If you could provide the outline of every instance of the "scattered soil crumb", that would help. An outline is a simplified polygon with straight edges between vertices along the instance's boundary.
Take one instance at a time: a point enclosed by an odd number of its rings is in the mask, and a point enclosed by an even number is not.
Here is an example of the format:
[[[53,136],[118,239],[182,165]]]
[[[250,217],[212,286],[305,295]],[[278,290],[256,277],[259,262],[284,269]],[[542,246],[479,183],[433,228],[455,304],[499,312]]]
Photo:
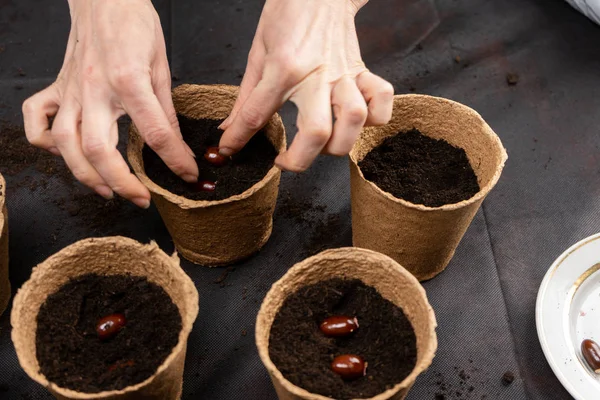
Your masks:
[[[511,86],[517,85],[519,81],[519,75],[515,73],[508,73],[506,76],[506,80],[508,85]]]
[[[227,267],[217,279],[212,282],[221,286],[219,287],[224,287],[228,284],[225,282],[229,275],[229,274],[235,271],[235,267]]]
[[[515,378],[513,371],[508,371],[504,373],[502,377],[502,383],[506,386],[511,385]]]

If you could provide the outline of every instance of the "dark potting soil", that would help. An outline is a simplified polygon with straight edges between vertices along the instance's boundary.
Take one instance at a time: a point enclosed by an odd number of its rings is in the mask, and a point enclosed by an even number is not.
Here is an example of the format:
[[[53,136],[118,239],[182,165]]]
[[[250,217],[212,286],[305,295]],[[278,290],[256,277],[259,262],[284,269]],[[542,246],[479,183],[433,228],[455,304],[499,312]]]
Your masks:
[[[366,179],[374,183],[383,190],[412,203],[433,207],[456,203],[470,198],[477,193],[480,189],[476,176],[463,149],[455,147],[444,140],[437,140],[424,135],[417,128],[388,138],[383,143],[372,150],[359,162],[359,166]]]
[[[273,166],[277,151],[265,134],[264,129],[258,132],[239,153],[235,154],[227,164],[218,167],[214,166],[204,159],[204,154],[208,147],[217,146],[223,132],[218,127],[223,120],[197,119],[192,119],[179,115],[178,118],[182,134],[185,141],[195,154],[199,169],[199,181],[211,181],[217,183],[214,192],[198,191],[194,189],[194,185],[188,184],[172,172],[154,151],[147,146],[143,147],[143,160],[146,173],[155,183],[171,192],[193,200],[220,200],[242,193],[264,178],[267,173]]]
[[[359,280],[345,280],[336,278],[303,287],[287,298],[276,316],[271,329],[269,344],[269,353],[272,361],[289,381],[311,392],[339,399],[365,398],[374,396],[399,383],[413,370],[416,362],[416,339],[412,326],[400,308],[382,297],[374,288],[367,286]],[[366,376],[347,382],[329,368],[333,358],[345,354],[360,355],[368,364]],[[330,338],[323,335],[319,328],[320,323],[326,318],[333,315],[357,316],[359,328],[348,337]]]
[[[60,209],[68,212],[69,216],[95,235],[101,235],[106,236],[118,234],[126,234],[124,226],[131,218],[143,215],[144,211],[132,205],[126,200],[118,196],[111,200],[106,200],[77,182],[65,164],[62,158],[34,146],[27,141],[23,127],[0,119],[0,173],[11,178],[21,175],[17,178],[12,179],[6,190],[11,191],[26,188],[33,192],[38,191],[49,197],[49,201]],[[52,188],[56,185],[55,178],[59,180],[65,187],[64,195],[59,197],[51,196],[53,192]],[[122,132],[126,132],[130,122],[128,118],[120,118],[119,123]],[[34,177],[28,174],[31,168],[38,173]],[[58,230],[63,228],[59,225]]]
[[[182,323],[178,308],[162,288],[144,278],[124,275],[108,276],[88,274],[71,281],[49,296],[40,309],[37,320],[36,349],[41,371],[48,379],[62,387],[88,393],[121,389],[141,382],[151,377],[177,344]],[[95,329],[98,319],[116,313],[124,314],[126,321],[125,327],[109,340],[100,341]]]

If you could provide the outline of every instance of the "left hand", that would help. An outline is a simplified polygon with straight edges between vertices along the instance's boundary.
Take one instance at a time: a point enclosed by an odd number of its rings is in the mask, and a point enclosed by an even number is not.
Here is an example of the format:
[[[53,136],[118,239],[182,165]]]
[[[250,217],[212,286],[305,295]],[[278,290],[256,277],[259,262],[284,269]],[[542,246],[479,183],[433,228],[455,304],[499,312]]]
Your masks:
[[[225,130],[220,143],[221,154],[228,156],[240,150],[250,139],[288,99],[298,106],[298,133],[288,150],[278,156],[275,162],[281,169],[298,172],[307,169],[320,152],[336,155],[345,155],[349,153],[363,126],[385,124],[390,120],[392,112],[393,88],[391,84],[368,71],[362,60],[354,23],[355,14],[368,0],[267,0],[260,20],[249,56],[246,70],[235,105],[230,115],[220,127]],[[335,118],[335,125],[332,116],[332,107]]]

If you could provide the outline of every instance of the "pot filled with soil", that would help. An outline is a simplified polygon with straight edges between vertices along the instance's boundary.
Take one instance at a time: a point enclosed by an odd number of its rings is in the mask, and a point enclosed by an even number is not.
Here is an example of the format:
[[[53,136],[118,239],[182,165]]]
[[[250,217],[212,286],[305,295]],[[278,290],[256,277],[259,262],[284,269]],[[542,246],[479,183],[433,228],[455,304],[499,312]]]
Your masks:
[[[429,367],[437,350],[436,319],[423,288],[414,276],[389,257],[373,251],[359,248],[341,248],[322,252],[295,265],[270,289],[263,302],[257,318],[256,339],[259,354],[270,375],[280,400],[368,399],[377,400],[392,399],[397,400],[404,399],[418,375]]]
[[[108,237],[82,240],[65,248],[34,268],[31,277],[16,294],[11,315],[12,338],[20,364],[31,378],[45,387],[58,399],[179,399],[182,393],[183,371],[188,337],[198,312],[198,293],[193,283],[180,267],[177,255],[169,257],[154,243],[144,245],[125,237]]]
[[[0,173],[0,256],[0,316],[4,312],[9,303],[11,292],[11,288],[9,280],[9,276],[8,237],[8,214],[6,204],[6,183],[4,178]]]
[[[394,109],[391,121],[386,126],[365,128],[350,154],[353,245],[378,251],[391,257],[421,280],[430,279],[443,271],[453,256],[456,248],[485,197],[499,180],[507,155],[499,138],[477,112],[468,107],[450,100],[422,95],[397,95],[394,99]]]
[[[178,251],[187,259],[197,264],[212,266],[226,265],[247,257],[259,250],[269,239],[272,229],[272,219],[277,197],[281,171],[274,166],[274,160],[279,153],[285,150],[286,143],[284,127],[280,117],[275,114],[263,129],[256,134],[240,152],[229,159],[219,156],[217,147],[222,133],[217,127],[227,117],[235,102],[238,88],[233,86],[217,85],[181,85],[173,90],[173,99],[183,137],[196,156],[200,173],[198,184],[188,184],[176,176],[149,147],[145,146],[134,125],[131,127],[128,148],[128,158],[137,176],[147,186]]]

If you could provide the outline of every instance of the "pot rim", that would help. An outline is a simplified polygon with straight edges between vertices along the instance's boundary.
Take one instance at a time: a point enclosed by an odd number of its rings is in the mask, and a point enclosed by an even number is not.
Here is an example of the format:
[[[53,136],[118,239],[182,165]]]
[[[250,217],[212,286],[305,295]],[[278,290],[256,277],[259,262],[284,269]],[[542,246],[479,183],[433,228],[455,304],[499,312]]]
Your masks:
[[[130,137],[128,142],[127,151],[128,159],[137,161],[130,163],[138,179],[153,193],[162,196],[167,200],[183,209],[196,209],[231,203],[243,200],[248,198],[268,184],[272,180],[281,172],[279,168],[274,165],[261,180],[243,192],[220,200],[194,200],[175,194],[160,186],[150,179],[142,166],[143,164],[142,150],[146,145],[143,141],[133,121],[130,126],[129,133]],[[195,91],[202,89],[215,91],[228,94],[237,95],[240,87],[231,85],[214,85],[182,84],[173,89],[173,95],[175,96],[180,92],[187,91],[191,89]],[[286,150],[286,141],[285,128],[279,114],[275,113],[264,128],[272,127],[271,129],[281,128],[282,139],[281,144],[277,147],[275,143],[271,142],[276,149],[277,153],[280,154]],[[137,148],[140,141],[142,147]]]
[[[352,167],[356,168],[361,179],[369,184],[375,191],[391,201],[406,207],[426,212],[435,211],[451,211],[465,207],[484,199],[497,183],[500,177],[505,164],[508,158],[507,152],[498,136],[481,116],[481,115],[471,108],[458,102],[448,99],[440,97],[418,94],[405,94],[401,95],[395,95],[393,99],[404,98],[409,100],[416,99],[421,99],[448,104],[474,116],[482,122],[482,128],[481,133],[490,138],[493,142],[497,144],[500,152],[500,160],[496,167],[496,171],[488,183],[483,187],[474,195],[468,199],[456,203],[446,204],[436,207],[431,207],[420,204],[416,204],[394,196],[390,193],[385,191],[369,180],[365,178],[363,173],[358,164],[359,160],[357,159],[355,147],[350,153],[349,158]],[[370,127],[366,129],[377,129],[377,127]]]
[[[72,389],[64,388],[49,380],[33,365],[29,363],[21,363],[22,348],[26,346],[18,337],[22,328],[19,321],[21,313],[29,313],[33,311],[21,300],[25,293],[35,289],[37,281],[43,278],[55,259],[61,256],[63,252],[76,245],[85,246],[78,251],[85,251],[88,247],[109,245],[117,240],[129,246],[147,248],[152,255],[163,260],[166,266],[176,262],[179,266],[179,259],[176,253],[170,257],[160,249],[154,240],[149,244],[142,244],[133,239],[120,236],[107,237],[83,239],[64,248],[33,268],[31,276],[18,291],[15,296],[13,304],[17,304],[13,309],[10,316],[12,329],[11,337],[21,366],[30,378],[41,385],[67,398],[90,399],[102,399],[131,394],[148,385],[171,365],[180,352],[185,351],[188,338],[198,313],[198,293],[193,282],[180,266],[176,269],[172,267],[174,273],[180,276],[182,284],[185,290],[192,294],[187,305],[191,308],[184,316],[179,309],[182,322],[182,327],[179,333],[179,338],[175,347],[151,376],[142,382],[121,389],[92,393],[80,392]],[[35,362],[39,368],[39,363],[36,353]],[[39,314],[39,307],[35,312]],[[76,275],[68,278],[80,276]]]
[[[298,263],[288,270],[278,281],[274,283],[264,299],[258,314],[255,330],[256,343],[261,360],[270,374],[280,382],[284,388],[294,395],[303,399],[318,400],[331,400],[331,398],[318,394],[312,393],[290,382],[283,375],[270,359],[268,344],[271,328],[267,332],[267,345],[263,346],[260,341],[265,322],[263,318],[274,294],[284,292],[285,286],[289,283],[295,284],[303,279],[299,272],[310,273],[311,267],[316,260],[327,259],[338,259],[347,257],[347,255],[361,253],[368,256],[375,256],[381,260],[387,261],[385,265],[380,262],[377,266],[385,270],[392,270],[404,276],[411,285],[417,289],[428,310],[427,317],[430,326],[429,339],[429,345],[425,350],[420,361],[417,361],[411,373],[400,382],[373,397],[360,399],[361,400],[387,400],[403,389],[410,389],[417,377],[430,366],[437,350],[438,345],[436,331],[437,323],[434,311],[428,301],[425,290],[416,278],[408,271],[391,258],[381,253],[366,249],[355,247],[344,247],[340,248],[325,250]],[[290,293],[286,293],[282,303],[288,297]]]

